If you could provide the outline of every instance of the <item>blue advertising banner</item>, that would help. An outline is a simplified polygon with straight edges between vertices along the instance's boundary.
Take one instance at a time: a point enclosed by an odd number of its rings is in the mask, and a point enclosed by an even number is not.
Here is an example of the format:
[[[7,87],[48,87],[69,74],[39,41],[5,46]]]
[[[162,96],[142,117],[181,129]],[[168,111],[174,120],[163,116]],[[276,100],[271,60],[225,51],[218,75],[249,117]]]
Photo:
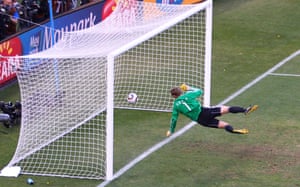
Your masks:
[[[102,11],[104,3],[99,3],[81,10],[79,11],[73,12],[65,16],[60,17],[55,19],[54,25],[55,27],[54,36],[54,40],[52,37],[50,22],[46,23],[43,27],[37,27],[25,33],[19,35],[22,45],[23,51],[23,55],[34,53],[50,48],[53,40],[58,41],[62,36],[63,32],[68,32],[86,29],[93,26],[98,23],[102,20]]]

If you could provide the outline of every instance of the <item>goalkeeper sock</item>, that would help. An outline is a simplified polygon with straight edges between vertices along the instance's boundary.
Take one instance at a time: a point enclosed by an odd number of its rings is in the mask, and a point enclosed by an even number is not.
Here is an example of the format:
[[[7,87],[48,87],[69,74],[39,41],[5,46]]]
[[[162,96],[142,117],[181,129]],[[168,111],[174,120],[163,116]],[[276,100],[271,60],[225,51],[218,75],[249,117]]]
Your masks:
[[[225,130],[228,132],[238,134],[248,134],[249,131],[246,129],[232,129],[234,128],[230,125],[226,125],[228,126],[225,126]]]
[[[231,125],[227,125],[226,127],[225,125],[225,130],[228,132],[233,133],[233,127]]]
[[[243,113],[247,110],[245,108],[237,106],[232,106],[229,108],[229,112],[232,113]]]

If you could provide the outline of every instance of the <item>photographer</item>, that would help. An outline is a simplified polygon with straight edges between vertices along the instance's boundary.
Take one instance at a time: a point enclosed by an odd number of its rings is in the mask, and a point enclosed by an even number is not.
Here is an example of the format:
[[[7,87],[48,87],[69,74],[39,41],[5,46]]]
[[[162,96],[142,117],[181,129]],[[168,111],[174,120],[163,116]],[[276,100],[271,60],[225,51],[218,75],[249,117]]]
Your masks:
[[[14,106],[12,102],[10,102],[6,103],[2,101],[0,101],[0,110],[4,113],[0,113],[0,122],[2,122],[5,127],[8,128],[12,127],[14,125],[20,124],[21,116],[21,103],[17,101],[16,101]]]

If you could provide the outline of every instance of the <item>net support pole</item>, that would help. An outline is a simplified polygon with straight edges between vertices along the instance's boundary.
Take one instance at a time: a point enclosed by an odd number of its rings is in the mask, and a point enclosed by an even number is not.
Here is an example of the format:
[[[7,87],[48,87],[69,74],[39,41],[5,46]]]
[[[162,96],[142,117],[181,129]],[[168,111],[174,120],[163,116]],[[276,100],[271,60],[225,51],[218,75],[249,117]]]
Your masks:
[[[114,56],[108,55],[107,60],[107,94],[106,103],[107,107],[106,122],[106,180],[112,180],[113,176],[113,145],[114,129],[113,125],[114,119],[113,113],[114,103]]]
[[[51,43],[52,47],[54,44],[54,28],[55,30],[54,25],[53,11],[52,8],[52,0],[48,0],[49,14],[50,23],[51,33],[52,38]]]
[[[206,19],[205,43],[205,68],[204,87],[204,92],[203,105],[206,106],[210,106],[211,88],[211,65],[212,61],[211,57],[212,43],[212,18],[213,8],[213,4],[212,0],[207,0],[208,6],[207,4],[206,13]]]
[[[55,33],[54,35],[55,30],[54,21],[52,5],[52,0],[48,0],[49,14],[50,25],[51,31],[51,47],[53,47],[55,43]],[[60,96],[61,92],[60,94],[60,88],[58,68],[57,66],[58,66],[56,59],[55,61],[54,59],[53,66],[55,74],[56,93],[56,96]]]

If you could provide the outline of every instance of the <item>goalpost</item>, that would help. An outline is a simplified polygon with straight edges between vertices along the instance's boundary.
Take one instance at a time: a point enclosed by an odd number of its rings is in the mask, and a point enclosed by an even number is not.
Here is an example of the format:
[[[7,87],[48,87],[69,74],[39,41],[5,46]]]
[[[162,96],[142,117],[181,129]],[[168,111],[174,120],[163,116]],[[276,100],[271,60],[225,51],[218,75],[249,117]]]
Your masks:
[[[177,5],[157,4],[131,0],[121,0],[111,15],[99,24],[89,29],[67,33],[51,48],[42,52],[22,57],[12,57],[11,61],[18,65],[17,75],[20,87],[22,106],[22,124],[18,143],[14,156],[7,166],[1,172],[0,176],[9,176],[10,168],[20,168],[15,171],[24,174],[110,180],[113,176],[113,142],[114,108],[170,112],[172,108],[172,99],[169,93],[171,87],[184,83],[204,89],[203,103],[208,106],[210,101],[211,44],[212,36],[212,0],[207,0],[198,4],[188,5]],[[129,92],[136,92],[140,100],[135,104],[129,104],[126,99]]]

